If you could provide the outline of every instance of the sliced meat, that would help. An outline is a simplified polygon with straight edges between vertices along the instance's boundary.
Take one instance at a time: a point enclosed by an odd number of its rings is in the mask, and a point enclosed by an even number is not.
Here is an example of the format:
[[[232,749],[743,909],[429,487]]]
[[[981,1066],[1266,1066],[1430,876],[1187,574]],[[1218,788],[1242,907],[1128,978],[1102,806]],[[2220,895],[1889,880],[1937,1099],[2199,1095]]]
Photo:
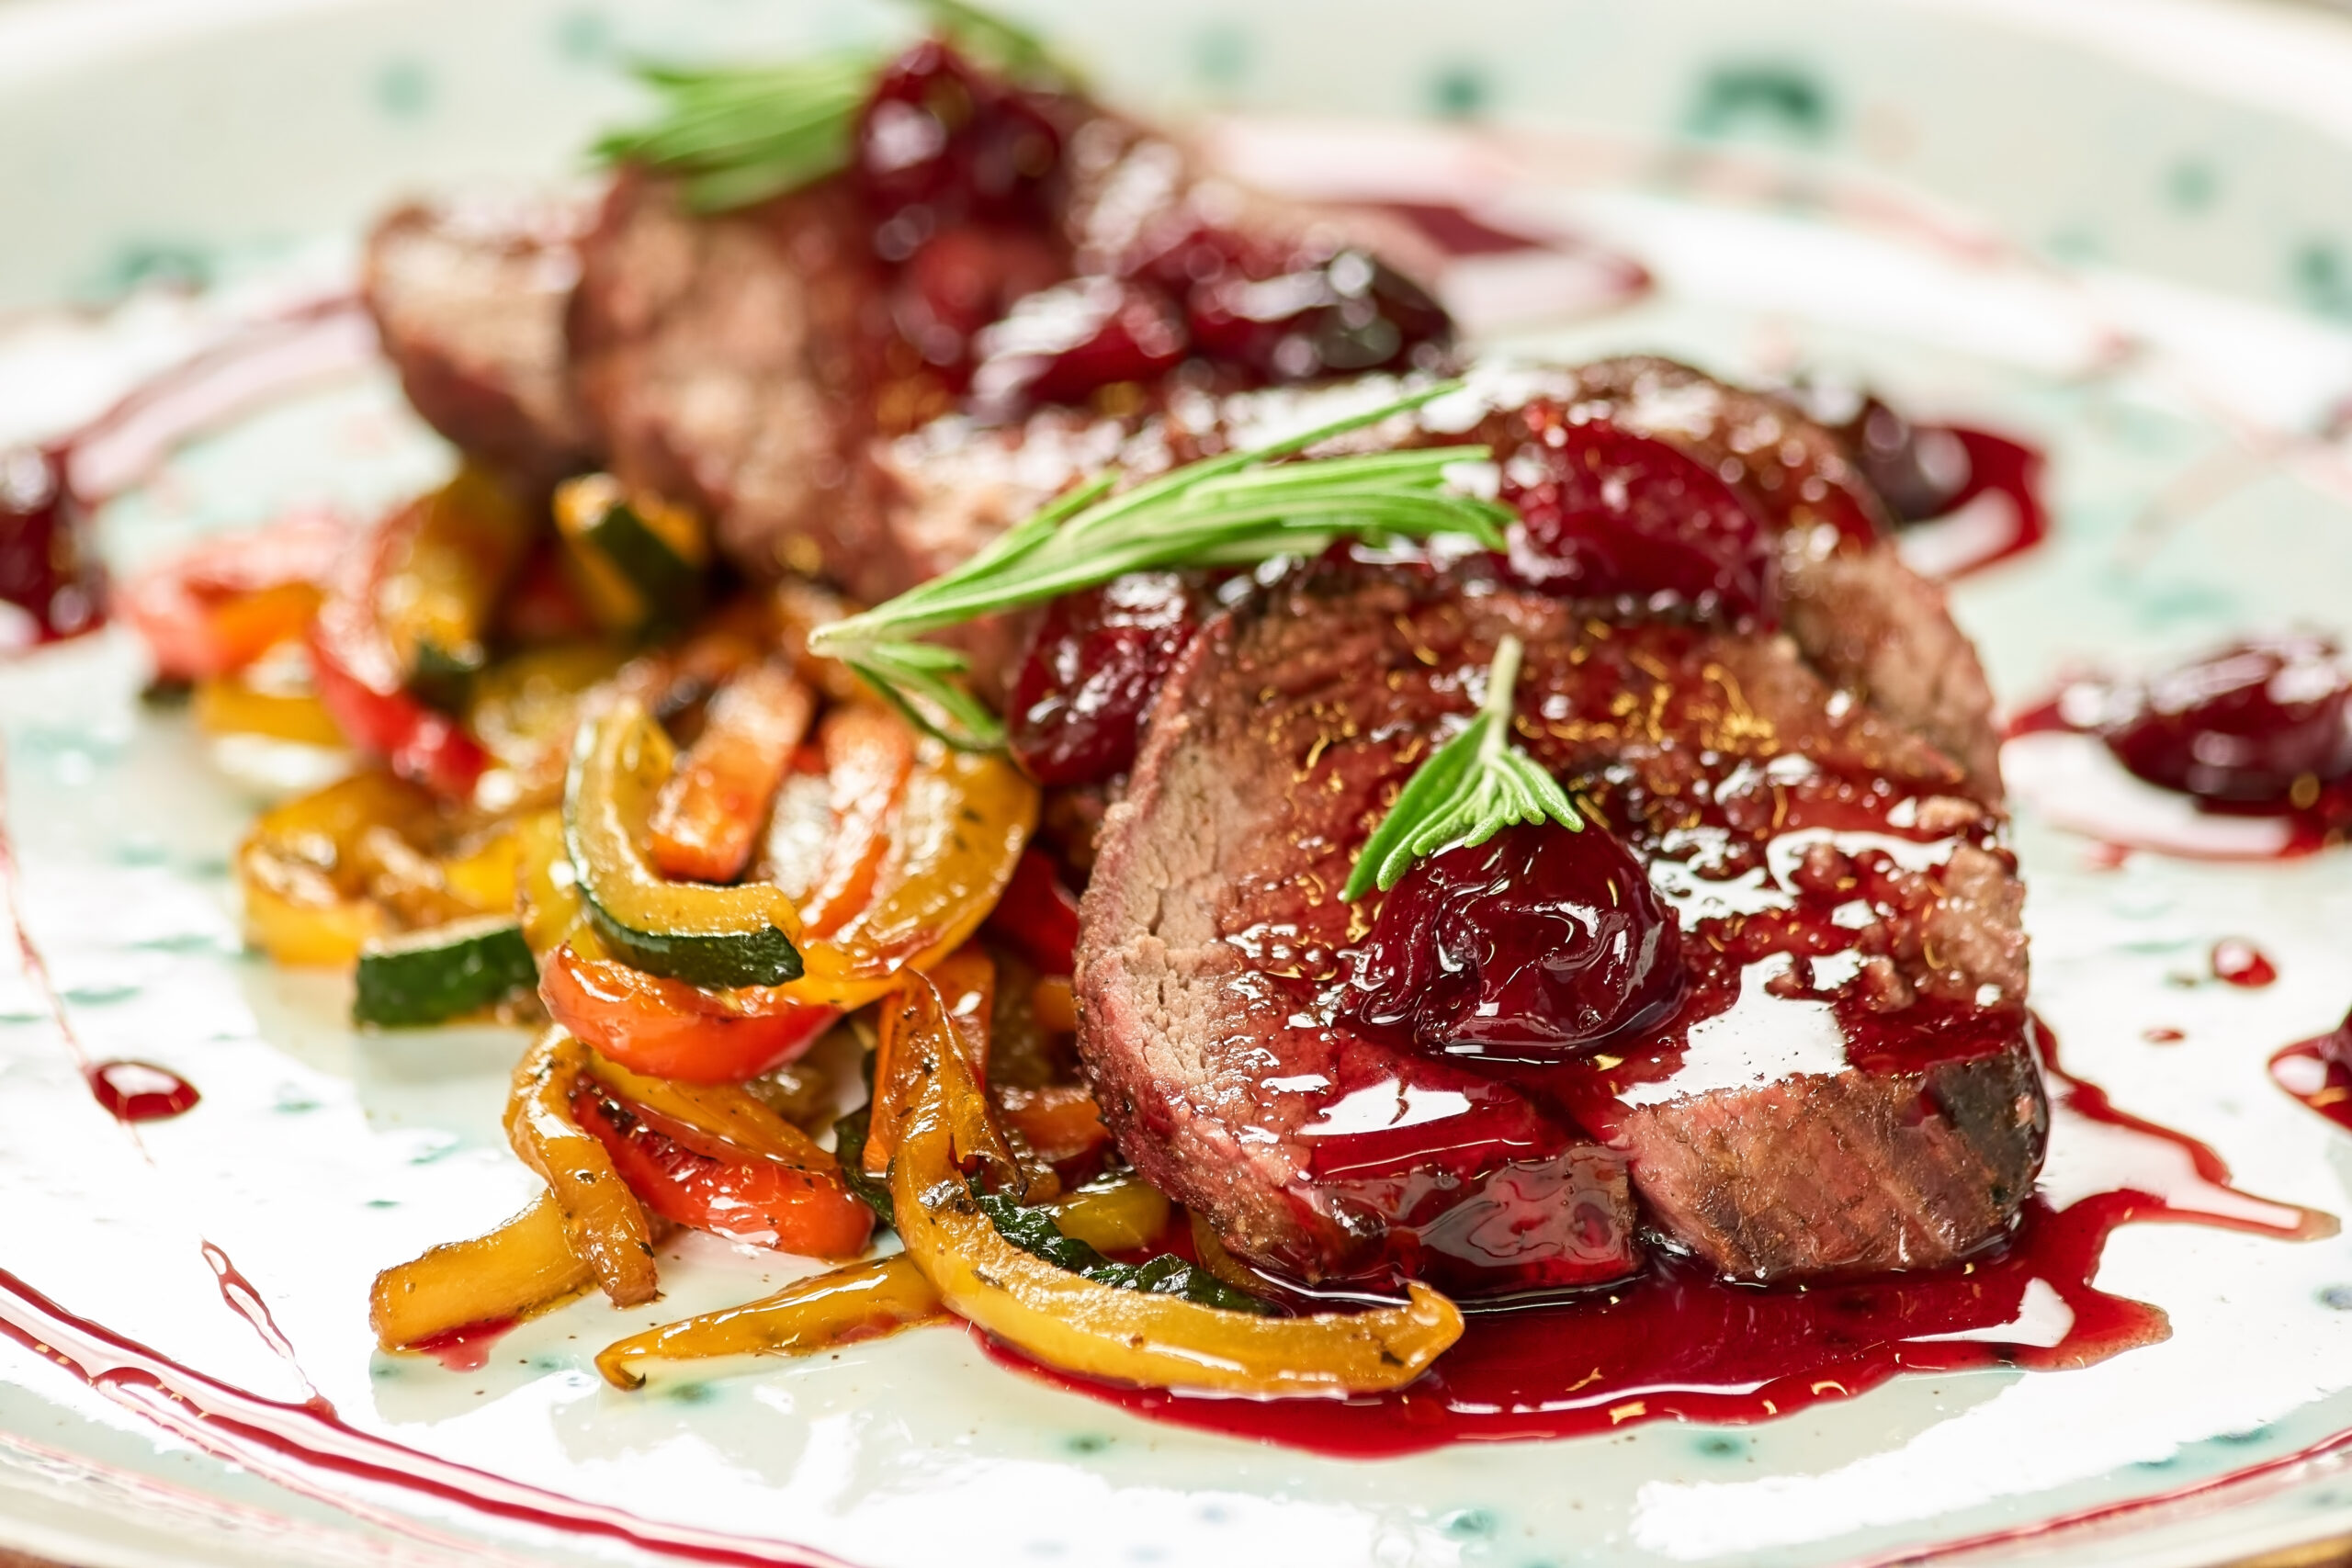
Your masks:
[[[587,216],[586,205],[553,199],[477,198],[399,208],[379,223],[369,236],[363,262],[362,292],[411,403],[431,425],[458,446],[529,483],[545,484],[585,464],[593,442],[569,386],[564,312],[580,268],[576,245]]]
[[[1941,750],[1832,691],[1783,637],[1595,618],[1573,604],[1487,582],[1350,570],[1309,573],[1209,624],[1164,687],[1125,799],[1107,812],[1079,945],[1080,1049],[1122,1150],[1150,1179],[1205,1216],[1232,1248],[1269,1269],[1314,1281],[1385,1269],[1436,1270],[1427,1241],[1453,1202],[1482,1202],[1463,1228],[1539,1237],[1601,1270],[1629,1262],[1628,1213],[1600,1201],[1621,1163],[1653,1222],[1726,1273],[1758,1279],[1948,1262],[2001,1235],[2038,1169],[2047,1113],[2025,1040],[2015,883],[1988,809]],[[1338,898],[1356,851],[1403,780],[1464,713],[1503,631],[1526,642],[1517,726],[1523,740],[1640,859],[1682,925],[1690,988],[1672,1017],[1566,1064],[1487,1066],[1374,1043],[1334,1020],[1376,908]],[[1524,1288],[1509,1258],[1447,1257],[1453,1288]],[[1521,1174],[1539,1125],[1559,1180],[1531,1185]],[[1368,1197],[1357,1179],[1366,1169],[1395,1185]],[[1368,1141],[1364,1159],[1336,1152],[1346,1137]]]
[[[1905,567],[1884,536],[1884,510],[1833,436],[1781,400],[1726,386],[1670,360],[1632,356],[1572,369],[1509,367],[1473,372],[1468,393],[1338,444],[1351,451],[1433,442],[1483,442],[1502,464],[1542,445],[1551,424],[1598,420],[1667,444],[1724,479],[1758,518],[1772,558],[1765,621],[1782,624],[1817,671],[1957,760],[1971,795],[1989,806],[2002,801],[1991,694],[1973,646],[1951,620],[1942,591]],[[874,451],[891,531],[914,549],[910,565],[933,573],[969,555],[1068,485],[1112,462],[1136,479],[1198,457],[1304,430],[1402,391],[1408,382],[1374,377],[1322,388],[1173,397],[1149,416],[1089,420],[1067,410],[1046,411],[1011,429],[948,420]]]
[[[857,454],[870,434],[882,387],[871,346],[883,279],[865,245],[862,208],[842,181],[828,181],[738,215],[702,219],[685,213],[671,184],[628,175],[616,182],[582,248],[582,270],[569,318],[575,387],[619,478],[696,507],[714,519],[719,542],[741,566],[759,575],[828,572],[856,596],[876,598],[906,586],[888,571],[888,539]]]
[[[1731,387],[1669,359],[1636,356],[1598,362],[1576,371],[1574,398],[1603,417],[1678,446],[1729,479],[1781,534],[1781,616],[1809,659],[1833,682],[1862,694],[1897,723],[1927,738],[1962,764],[1974,789],[1991,802],[2001,798],[1992,696],[1973,647],[1951,621],[1942,591],[1905,567],[1886,542],[1893,519],[1837,438],[1783,399]]]

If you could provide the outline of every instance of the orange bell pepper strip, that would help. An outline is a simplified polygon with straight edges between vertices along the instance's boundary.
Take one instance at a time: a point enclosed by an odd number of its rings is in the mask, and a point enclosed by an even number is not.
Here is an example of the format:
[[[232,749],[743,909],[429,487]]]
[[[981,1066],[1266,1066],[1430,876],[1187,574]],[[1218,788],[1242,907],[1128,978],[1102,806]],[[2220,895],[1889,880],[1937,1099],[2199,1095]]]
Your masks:
[[[1009,1087],[997,1091],[1001,1119],[1009,1129],[1018,1132],[1040,1159],[1056,1166],[1092,1154],[1110,1139],[1092,1092],[1083,1085],[1067,1084],[1034,1089]]]
[[[726,884],[738,880],[749,863],[785,772],[814,716],[815,694],[781,662],[763,661],[747,666],[723,685],[709,704],[702,733],[678,761],[675,771],[657,798],[650,827],[649,856],[661,874],[673,880]]]
[[[582,955],[574,940],[554,949],[542,968],[539,994],[551,1018],[605,1057],[650,1077],[700,1084],[739,1083],[796,1059],[840,1017],[836,1010],[820,1004],[768,1003],[764,1011],[734,999],[741,993],[712,992],[675,979],[652,975],[610,959]]]
[[[802,978],[780,988],[786,995],[850,1010],[879,998],[905,971],[933,965],[956,950],[977,931],[1010,880],[1036,818],[1037,788],[1002,757],[958,751],[927,737],[919,742],[896,815],[888,824],[888,847],[867,902],[820,939],[804,942]]]
[[[278,643],[300,637],[322,601],[322,586],[361,536],[335,517],[302,513],[265,527],[210,539],[131,577],[119,593],[119,612],[146,643],[163,680],[193,681],[230,674],[248,665]]]

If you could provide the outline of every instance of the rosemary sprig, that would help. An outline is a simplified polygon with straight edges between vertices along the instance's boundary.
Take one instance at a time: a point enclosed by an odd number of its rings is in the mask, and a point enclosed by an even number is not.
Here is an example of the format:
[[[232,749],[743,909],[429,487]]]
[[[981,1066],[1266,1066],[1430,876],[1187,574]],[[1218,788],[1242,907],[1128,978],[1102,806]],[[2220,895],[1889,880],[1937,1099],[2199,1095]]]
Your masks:
[[[961,653],[917,639],[924,634],[1097,586],[1133,571],[1251,563],[1318,550],[1337,537],[1420,538],[1444,534],[1466,536],[1487,548],[1500,548],[1510,512],[1454,487],[1453,470],[1488,458],[1484,446],[1456,446],[1282,461],[1338,435],[1393,417],[1457,389],[1459,382],[1433,386],[1281,441],[1199,461],[1114,495],[1115,470],[1066,494],[956,569],[858,615],[820,628],[810,636],[810,651],[839,658],[925,728],[959,746],[987,750],[1003,744],[1004,727],[952,679],[967,666]]]
[[[689,209],[706,214],[746,207],[815,181],[849,164],[854,123],[887,58],[876,51],[838,51],[779,63],[706,68],[642,64],[633,73],[662,100],[662,111],[649,124],[608,132],[593,145],[593,156],[602,164],[636,163],[676,177]],[[912,0],[934,28],[984,65],[1022,81],[1066,83],[1074,80],[1035,35],[965,0]]]
[[[1510,728],[1522,647],[1516,636],[1503,637],[1489,668],[1486,694],[1473,721],[1430,757],[1409,780],[1356,859],[1342,897],[1351,902],[1374,889],[1388,891],[1417,860],[1447,850],[1481,844],[1510,825],[1553,820],[1572,830],[1581,830],[1584,822],[1570,798],[1547,771],[1510,741]]]
[[[656,65],[641,66],[635,74],[665,100],[662,114],[649,125],[608,133],[594,143],[594,155],[604,163],[635,162],[676,177],[689,209],[707,213],[745,206],[797,187],[847,165],[856,114],[871,91],[880,57],[861,51],[835,53],[763,66],[694,69]]]

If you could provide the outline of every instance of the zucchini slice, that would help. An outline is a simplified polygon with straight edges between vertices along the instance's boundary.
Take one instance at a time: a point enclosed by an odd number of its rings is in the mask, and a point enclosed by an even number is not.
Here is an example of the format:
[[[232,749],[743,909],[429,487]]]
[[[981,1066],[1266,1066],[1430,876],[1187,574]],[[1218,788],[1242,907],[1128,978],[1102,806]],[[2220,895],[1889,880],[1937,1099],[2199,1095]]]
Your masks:
[[[375,591],[375,609],[408,685],[429,703],[455,711],[469,681],[487,662],[488,628],[504,585],[517,569],[536,530],[534,519],[496,478],[469,465],[441,489],[419,499],[395,525],[399,532]]]
[[[609,475],[596,474],[566,481],[557,491],[554,506],[559,532],[594,615],[611,630],[675,629],[689,625],[703,608],[710,548],[705,527],[695,514],[650,497],[630,495]]]
[[[515,919],[492,916],[372,941],[362,949],[357,966],[353,1015],[356,1022],[391,1027],[434,1024],[486,1009],[537,984],[537,968]]]
[[[565,792],[564,838],[591,922],[615,956],[640,969],[709,988],[781,985],[802,973],[797,908],[782,888],[761,881],[734,886],[667,881],[653,869],[644,849],[658,793],[674,768],[675,748],[641,704],[632,700],[618,703],[580,733]]]

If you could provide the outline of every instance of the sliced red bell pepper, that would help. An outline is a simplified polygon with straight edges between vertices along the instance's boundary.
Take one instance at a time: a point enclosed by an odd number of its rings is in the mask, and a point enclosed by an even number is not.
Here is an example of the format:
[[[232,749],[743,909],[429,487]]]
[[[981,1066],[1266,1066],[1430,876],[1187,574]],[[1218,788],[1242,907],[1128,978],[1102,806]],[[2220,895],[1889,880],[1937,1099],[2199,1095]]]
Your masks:
[[[1076,896],[1068,890],[1051,859],[1034,848],[1023,851],[1011,880],[987,921],[989,933],[1015,948],[1046,976],[1068,976],[1074,973],[1074,951],[1079,933],[1079,904]]]
[[[541,973],[540,996],[553,1020],[605,1056],[639,1074],[691,1083],[739,1083],[783,1065],[803,1054],[840,1016],[834,1009],[773,997],[752,1006],[611,960],[583,958],[567,942],[550,953]]]
[[[119,611],[148,645],[161,679],[190,682],[227,674],[248,666],[274,645],[300,635],[320,604],[321,587],[360,538],[355,529],[323,513],[299,513],[262,528],[211,539],[134,576],[120,592]]]
[[[673,880],[723,884],[737,881],[749,863],[782,778],[814,716],[815,694],[781,662],[763,661],[744,667],[710,701],[702,733],[683,755],[657,800],[650,824],[649,855],[656,868]]]
[[[405,688],[406,676],[378,614],[379,590],[388,567],[405,548],[404,528],[411,526],[415,509],[405,509],[390,518],[373,539],[346,558],[310,628],[309,644],[317,694],[352,745],[384,758],[394,772],[448,798],[467,799],[488,761],[484,751],[450,716],[427,705]]]
[[[836,1178],[769,1160],[718,1157],[693,1130],[590,1088],[579,1092],[571,1103],[578,1124],[604,1144],[618,1173],[647,1208],[677,1224],[791,1253],[827,1258],[853,1257],[863,1250],[870,1236],[874,1213]]]

